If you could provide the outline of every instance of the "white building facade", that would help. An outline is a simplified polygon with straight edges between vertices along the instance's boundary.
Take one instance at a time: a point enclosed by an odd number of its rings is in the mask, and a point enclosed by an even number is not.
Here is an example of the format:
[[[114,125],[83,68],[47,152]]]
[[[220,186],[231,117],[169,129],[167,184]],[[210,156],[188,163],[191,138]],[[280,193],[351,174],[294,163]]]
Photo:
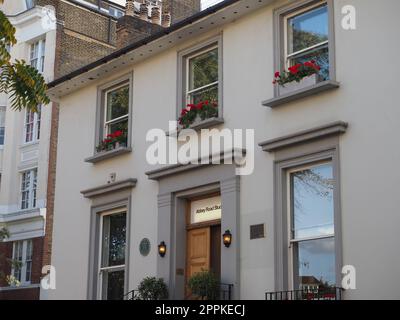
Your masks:
[[[171,299],[190,298],[186,285],[189,277],[202,269],[211,269],[228,288],[230,299],[265,299],[266,293],[305,289],[315,293],[327,288],[343,287],[343,270],[350,270],[350,288],[341,293],[343,299],[371,299],[400,298],[400,261],[396,229],[400,222],[397,212],[399,172],[395,169],[400,159],[400,152],[397,148],[400,112],[396,102],[396,73],[388,73],[388,61],[395,61],[398,45],[396,41],[399,24],[396,15],[400,8],[398,1],[314,0],[273,1],[269,0],[227,0],[180,25],[135,46],[131,46],[50,84],[49,96],[60,104],[60,113],[52,261],[56,271],[56,289],[48,292],[50,299],[121,299],[147,276],[161,277],[167,283]],[[213,150],[226,161],[221,164],[152,164],[147,155],[152,142],[145,140],[149,131],[168,132],[169,141],[175,139],[168,122],[177,120],[188,103],[207,102],[215,107],[189,126],[198,133],[203,129],[254,130],[254,140],[233,151],[235,159],[243,158],[250,164],[254,159],[254,172],[238,176],[236,163],[228,164],[233,148]],[[311,83],[282,88],[271,83],[275,72],[313,60],[321,67],[318,78]],[[224,244],[222,234],[232,238]],[[159,244],[166,251],[160,255]]]
[[[1,295],[5,298],[9,295],[13,298],[38,298],[41,272],[42,246],[45,228],[49,145],[51,121],[51,108],[47,106],[38,106],[38,113],[23,110],[20,112],[12,110],[9,95],[1,93],[0,98],[0,172],[1,176],[0,195],[0,226],[9,229],[10,235],[2,244],[3,254],[13,252],[10,257],[23,263],[21,269],[7,267],[6,274],[11,274],[21,284],[17,286],[5,286],[0,289]],[[46,81],[52,81],[54,73],[56,31],[49,29],[47,24],[43,24],[43,13],[41,7],[34,7],[33,1],[6,1],[0,8],[7,16],[16,29],[16,36],[18,43],[10,49],[12,59],[24,60],[42,73]]]

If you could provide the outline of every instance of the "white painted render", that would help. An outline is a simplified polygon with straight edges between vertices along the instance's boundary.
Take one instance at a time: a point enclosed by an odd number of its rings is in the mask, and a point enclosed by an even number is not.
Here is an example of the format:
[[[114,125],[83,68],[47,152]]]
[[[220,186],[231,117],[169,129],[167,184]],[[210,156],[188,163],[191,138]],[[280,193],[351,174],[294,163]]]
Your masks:
[[[4,147],[0,152],[0,169],[1,175],[0,198],[0,226],[6,226],[10,232],[10,237],[5,241],[12,241],[44,236],[44,231],[46,215],[46,204],[48,161],[51,118],[51,109],[48,105],[42,107],[40,135],[39,141],[24,144],[24,133],[25,111],[18,112],[11,109],[11,103],[6,94],[0,94],[0,106],[6,106],[5,135],[5,142]],[[55,30],[46,30],[41,23],[41,7],[25,11],[25,1],[5,1],[2,10],[9,14],[9,19],[16,29],[17,44],[11,48],[11,55],[12,59],[26,60],[29,64],[30,44],[40,39],[46,40],[44,71],[43,76],[48,81],[53,80],[54,70],[55,48]],[[35,208],[21,210],[21,172],[37,167],[38,172],[37,189],[37,203]]]
[[[400,3],[396,0],[334,0],[336,66],[336,78],[341,84],[339,89],[319,94],[272,109],[261,106],[262,101],[273,97],[273,10],[289,1],[278,1],[238,20],[167,50],[139,63],[126,66],[123,72],[101,78],[70,94],[60,98],[60,118],[52,261],[57,271],[57,288],[48,293],[50,299],[86,299],[87,295],[91,201],[84,198],[79,191],[106,184],[110,173],[116,173],[117,180],[138,178],[137,186],[132,190],[132,209],[129,270],[129,290],[135,289],[144,276],[156,274],[157,258],[157,220],[157,205],[158,183],[148,179],[144,172],[155,169],[147,163],[145,157],[147,146],[145,135],[150,128],[168,129],[168,120],[175,120],[177,100],[177,55],[179,51],[221,33],[223,38],[223,114],[225,122],[220,128],[255,128],[255,174],[240,177],[240,299],[263,299],[265,291],[274,291],[274,250],[273,173],[274,155],[264,152],[256,145],[260,142],[340,120],[350,123],[348,131],[340,137],[340,183],[341,193],[343,265],[353,265],[356,269],[357,289],[345,292],[345,299],[361,299],[400,298],[400,260],[397,230],[400,223],[398,190],[400,153],[398,146],[398,133],[400,114],[397,98],[397,67],[393,62],[397,59]],[[94,164],[87,163],[83,160],[93,154],[94,145],[97,87],[129,72],[133,72],[134,81],[133,92],[132,153]],[[341,28],[341,7],[349,4],[355,6],[357,14],[357,30],[347,31]],[[249,241],[249,225],[266,223],[266,238]],[[145,237],[150,239],[152,248],[148,257],[142,257],[138,251],[139,241]],[[13,159],[17,158],[18,149]]]

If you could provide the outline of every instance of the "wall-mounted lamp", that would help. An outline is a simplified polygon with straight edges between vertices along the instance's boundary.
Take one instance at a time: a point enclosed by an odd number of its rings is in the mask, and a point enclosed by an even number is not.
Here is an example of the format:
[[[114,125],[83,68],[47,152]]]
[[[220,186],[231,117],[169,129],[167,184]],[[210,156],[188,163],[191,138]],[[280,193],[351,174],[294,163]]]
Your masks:
[[[158,246],[158,252],[161,257],[164,257],[166,253],[167,247],[164,241],[161,241],[159,245]]]
[[[232,235],[230,231],[231,230],[226,230],[222,237],[223,237],[223,243],[227,248],[231,245],[232,239]]]

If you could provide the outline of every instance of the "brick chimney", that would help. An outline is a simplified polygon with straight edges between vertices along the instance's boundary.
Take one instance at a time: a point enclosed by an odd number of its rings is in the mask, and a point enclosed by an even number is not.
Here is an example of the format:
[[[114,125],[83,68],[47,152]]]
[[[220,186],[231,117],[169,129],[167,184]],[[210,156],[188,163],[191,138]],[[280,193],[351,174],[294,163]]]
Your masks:
[[[132,0],[127,0],[126,3],[126,8],[125,15],[130,16],[134,16],[134,1]]]
[[[164,0],[161,2],[157,2],[154,6],[154,1],[144,0],[137,1],[131,0],[126,0],[126,14],[118,20],[116,28],[117,39],[116,44],[118,49],[120,49],[160,31],[165,28],[167,28],[173,23],[188,17],[200,11],[200,0]]]
[[[149,20],[148,19],[148,7],[145,0],[143,0],[141,4],[140,5],[140,18],[145,21]]]
[[[160,8],[157,6],[153,6],[151,10],[151,23],[154,24],[160,25],[161,23],[160,18]]]
[[[116,28],[117,39],[116,44],[118,49],[125,47],[132,43],[136,42],[148,36],[161,30],[163,28],[158,24],[154,24],[149,21],[148,16],[148,7],[145,0],[141,2],[139,8],[139,12],[135,12],[135,1],[131,0],[126,0],[126,14],[118,20]]]

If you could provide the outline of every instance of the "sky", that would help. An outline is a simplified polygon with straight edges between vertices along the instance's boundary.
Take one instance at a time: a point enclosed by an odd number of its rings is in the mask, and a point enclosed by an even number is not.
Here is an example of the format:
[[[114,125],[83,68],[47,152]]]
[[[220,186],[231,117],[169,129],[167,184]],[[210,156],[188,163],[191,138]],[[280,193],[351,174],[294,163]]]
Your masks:
[[[224,1],[222,0],[202,0],[202,9],[204,9],[219,2]],[[116,3],[117,3],[121,5],[125,5],[126,0],[109,0]]]

